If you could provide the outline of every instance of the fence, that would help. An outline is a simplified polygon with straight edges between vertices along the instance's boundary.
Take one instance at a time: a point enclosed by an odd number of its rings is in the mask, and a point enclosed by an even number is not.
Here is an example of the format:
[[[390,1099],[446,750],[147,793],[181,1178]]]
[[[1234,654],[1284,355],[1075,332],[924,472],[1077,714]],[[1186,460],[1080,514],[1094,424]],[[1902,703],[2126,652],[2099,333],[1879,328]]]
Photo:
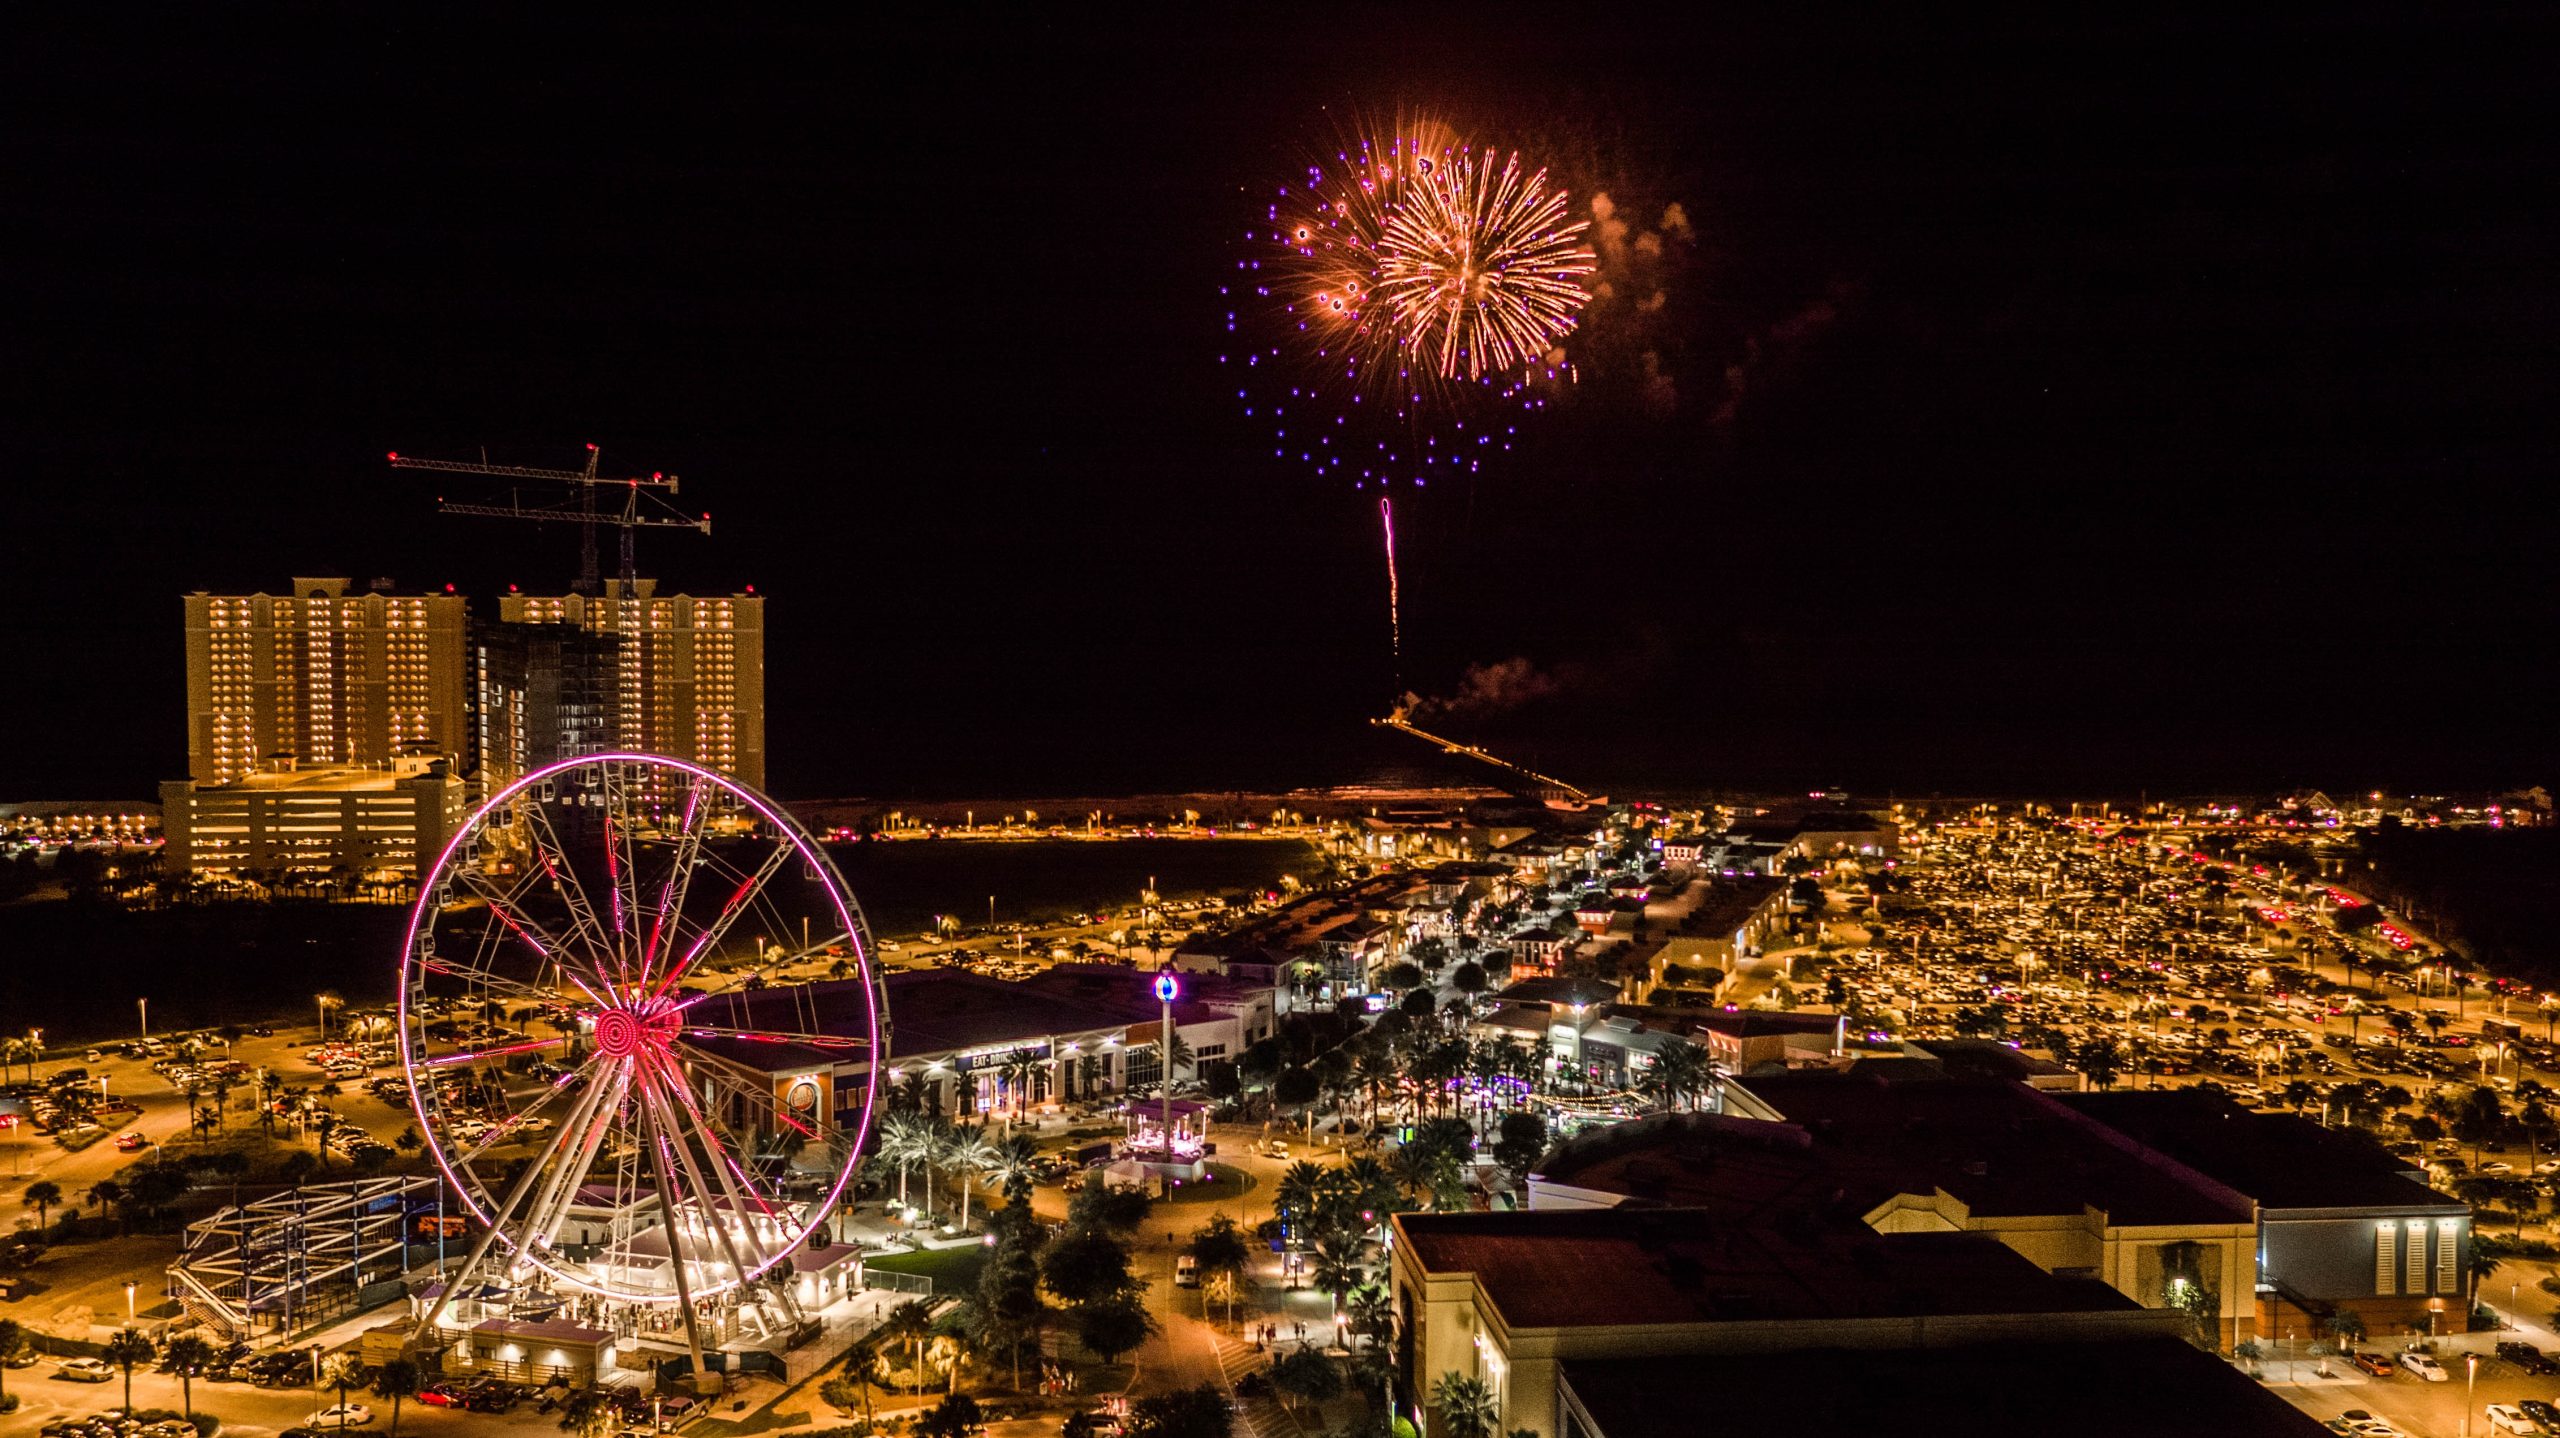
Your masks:
[[[930,1297],[933,1291],[932,1280],[928,1275],[876,1270],[865,1265],[861,1277],[861,1288],[865,1291],[888,1291]]]

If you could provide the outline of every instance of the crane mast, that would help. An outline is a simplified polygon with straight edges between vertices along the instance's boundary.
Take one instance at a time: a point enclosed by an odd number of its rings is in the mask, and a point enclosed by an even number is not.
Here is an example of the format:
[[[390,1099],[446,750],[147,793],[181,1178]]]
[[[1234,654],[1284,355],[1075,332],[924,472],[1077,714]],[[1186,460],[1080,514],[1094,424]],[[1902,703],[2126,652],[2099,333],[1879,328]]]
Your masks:
[[[600,447],[590,442],[582,470],[429,459],[392,452],[387,457],[392,468],[520,481],[563,488],[547,495],[538,492],[529,500],[522,487],[509,486],[504,501],[456,502],[439,498],[440,513],[578,525],[581,541],[581,566],[576,592],[592,594],[599,588],[598,525],[619,528],[619,570],[627,595],[637,578],[635,533],[642,528],[688,529],[708,536],[711,531],[710,515],[688,516],[665,498],[678,492],[679,476],[656,471],[646,476],[607,477],[599,475]],[[599,505],[598,493],[609,490],[622,494],[618,510]]]

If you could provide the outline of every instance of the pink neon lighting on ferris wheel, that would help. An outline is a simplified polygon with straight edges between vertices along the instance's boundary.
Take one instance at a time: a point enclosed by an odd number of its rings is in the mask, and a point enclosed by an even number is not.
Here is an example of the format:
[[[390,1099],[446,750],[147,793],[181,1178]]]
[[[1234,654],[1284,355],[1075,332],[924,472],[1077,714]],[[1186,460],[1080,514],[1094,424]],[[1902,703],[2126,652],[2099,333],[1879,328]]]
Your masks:
[[[529,772],[485,800],[465,820],[424,875],[404,935],[402,968],[418,955],[419,936],[459,852],[490,819],[535,786],[580,767],[618,763],[670,769],[690,775],[697,783],[727,790],[760,818],[778,843],[796,852],[818,880],[860,967],[868,972],[871,961],[864,935],[840,876],[808,833],[761,793],[703,766],[669,756],[619,751],[564,759]],[[863,1074],[860,1114],[845,1158],[824,1198],[808,1206],[809,1222],[774,1254],[747,1271],[694,1290],[697,1299],[715,1296],[766,1275],[839,1205],[873,1129],[881,1070],[876,1060]],[[411,1109],[429,1136],[428,1151],[464,1209],[485,1227],[493,1219],[434,1135],[418,1074],[439,1064],[417,1052],[412,1042],[410,986],[403,973],[398,1002],[400,1060],[409,1078]],[[625,1293],[560,1270],[533,1244],[501,1230],[497,1238],[518,1258],[574,1289],[627,1301],[664,1302],[668,1295]],[[882,1020],[877,986],[865,985],[864,1043],[874,1055],[880,1053]],[[725,1147],[710,1143],[705,1151],[742,1181],[766,1214],[780,1218]],[[706,947],[716,924],[692,947],[684,962],[656,980],[653,993],[663,996]],[[555,959],[560,973],[600,1008],[613,1008]],[[684,1083],[667,1083],[699,1124],[704,1121]],[[751,878],[723,904],[723,916],[740,905],[757,885]],[[774,1115],[804,1134],[816,1134],[775,1105]],[[454,968],[440,960],[421,960],[421,968],[455,975]],[[537,846],[546,873],[557,882],[560,875],[548,852]],[[654,1059],[674,1069],[672,1054],[637,1055],[642,1064]],[[679,1001],[662,1017],[669,1017],[709,994]],[[619,858],[608,836],[607,863],[618,874]],[[614,906],[617,933],[623,917],[617,883]],[[575,1076],[573,1071],[553,1081],[555,1092]]]

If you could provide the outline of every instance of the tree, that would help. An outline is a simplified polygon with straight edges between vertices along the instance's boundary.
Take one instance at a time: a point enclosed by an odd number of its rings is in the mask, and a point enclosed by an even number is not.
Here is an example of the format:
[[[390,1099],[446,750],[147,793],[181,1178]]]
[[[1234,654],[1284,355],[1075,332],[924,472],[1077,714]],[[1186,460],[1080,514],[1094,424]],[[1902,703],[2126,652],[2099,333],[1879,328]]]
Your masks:
[[[1687,1040],[1673,1039],[1665,1042],[1657,1052],[1643,1082],[1646,1091],[1661,1098],[1667,1109],[1685,1108],[1687,1097],[1707,1089],[1714,1075],[1705,1050]]]
[[[1484,968],[1476,962],[1468,961],[1460,964],[1450,972],[1450,986],[1461,994],[1471,997],[1483,993],[1488,986],[1488,979]]]
[[[877,1331],[884,1342],[906,1345],[909,1353],[909,1370],[915,1379],[914,1389],[921,1392],[923,1371],[922,1344],[933,1332],[932,1303],[923,1299],[913,1299],[900,1304],[889,1312]]]
[[[618,1405],[603,1391],[591,1387],[572,1394],[564,1404],[558,1423],[559,1429],[575,1438],[606,1438],[619,1424],[621,1416]]]
[[[2455,1137],[2471,1146],[2473,1163],[2478,1164],[2481,1146],[2499,1139],[2505,1127],[2506,1115],[2502,1097],[2496,1089],[2483,1085],[2473,1087],[2463,1094],[2456,1107],[2451,1128]]]
[[[13,1320],[0,1319],[0,1406],[5,1406],[5,1371],[8,1364],[20,1356],[27,1346],[27,1338],[21,1325]]]
[[[1331,1295],[1338,1338],[1343,1321],[1344,1306],[1350,1292],[1367,1280],[1367,1270],[1362,1255],[1362,1239],[1339,1232],[1320,1235],[1314,1246],[1310,1277],[1315,1286]]]
[[[1232,1438],[1233,1413],[1226,1398],[1214,1385],[1205,1383],[1196,1387],[1137,1400],[1132,1406],[1128,1431],[1131,1438]]]
[[[1108,1233],[1091,1226],[1074,1226],[1051,1242],[1040,1260],[1041,1277],[1049,1289],[1066,1303],[1081,1305],[1105,1299],[1132,1287],[1127,1248]]]
[[[984,1168],[986,1178],[995,1183],[1010,1204],[1023,1205],[1029,1202],[1041,1158],[1037,1142],[1028,1134],[1014,1134],[994,1146]]]
[[[404,1357],[395,1357],[384,1362],[375,1372],[371,1390],[376,1396],[390,1400],[392,1407],[390,1433],[396,1438],[399,1428],[402,1405],[404,1401],[417,1395],[422,1385],[424,1375],[417,1361]]]
[[[869,1384],[840,1372],[822,1381],[819,1391],[822,1401],[849,1415],[858,1409],[864,1414],[866,1430],[870,1425]]]
[[[920,1438],[968,1438],[983,1426],[983,1417],[979,1405],[972,1397],[955,1393],[946,1396],[934,1409],[918,1418],[913,1431]]]
[[[1401,992],[1417,988],[1425,981],[1421,967],[1409,961],[1399,960],[1389,965],[1380,975],[1380,985],[1390,990]]]
[[[52,1180],[39,1180],[28,1185],[22,1199],[23,1204],[36,1207],[38,1211],[38,1227],[42,1228],[48,1225],[50,1208],[62,1201],[64,1195],[59,1185]]]
[[[180,1377],[182,1388],[182,1405],[187,1418],[193,1419],[191,1387],[192,1378],[219,1355],[212,1344],[203,1338],[190,1334],[170,1340],[164,1355],[168,1366]]]
[[[132,1411],[131,1380],[132,1370],[136,1365],[150,1360],[154,1351],[148,1339],[134,1329],[125,1328],[112,1335],[104,1347],[103,1356],[107,1362],[119,1368],[123,1379],[124,1406],[128,1413]]]
[[[1078,1305],[1073,1319],[1078,1339],[1107,1364],[1140,1345],[1158,1330],[1138,1291],[1130,1289]]]
[[[1242,1271],[1249,1261],[1252,1250],[1236,1221],[1228,1215],[1217,1214],[1192,1234],[1188,1249],[1203,1274],[1222,1272],[1234,1273]]]
[[[2072,1051],[2072,1063],[2093,1085],[2103,1091],[2112,1087],[2122,1073],[2122,1053],[2118,1041],[2111,1037],[2093,1033],[2078,1044]]]
[[[942,1150],[942,1160],[955,1171],[963,1202],[961,1228],[965,1231],[968,1225],[973,1191],[976,1179],[995,1159],[996,1147],[985,1137],[982,1129],[964,1127],[950,1137]]]
[[[1491,1388],[1481,1380],[1452,1371],[1444,1374],[1434,1383],[1429,1403],[1442,1413],[1444,1438],[1494,1438],[1498,1431],[1498,1414]]]
[[[1269,1375],[1274,1388],[1287,1398],[1302,1403],[1322,1403],[1339,1395],[1343,1388],[1342,1376],[1335,1363],[1320,1350],[1303,1345],[1274,1359]]]
[[[1547,1122],[1537,1113],[1522,1111],[1504,1114],[1499,1122],[1497,1140],[1492,1152],[1497,1164],[1512,1175],[1515,1183],[1525,1183],[1531,1170],[1545,1154],[1550,1138]]]

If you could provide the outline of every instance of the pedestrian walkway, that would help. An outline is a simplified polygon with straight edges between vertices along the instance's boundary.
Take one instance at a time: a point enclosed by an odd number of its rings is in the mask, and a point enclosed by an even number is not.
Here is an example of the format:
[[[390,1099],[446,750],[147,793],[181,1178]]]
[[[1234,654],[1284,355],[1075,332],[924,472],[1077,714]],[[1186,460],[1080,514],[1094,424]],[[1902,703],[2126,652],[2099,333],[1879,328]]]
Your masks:
[[[1299,1438],[1303,1431],[1292,1414],[1283,1409],[1273,1397],[1236,1398],[1236,1382],[1247,1375],[1264,1370],[1271,1355],[1222,1330],[1209,1328],[1210,1340],[1221,1374],[1221,1385],[1236,1402],[1236,1431],[1240,1438]]]

